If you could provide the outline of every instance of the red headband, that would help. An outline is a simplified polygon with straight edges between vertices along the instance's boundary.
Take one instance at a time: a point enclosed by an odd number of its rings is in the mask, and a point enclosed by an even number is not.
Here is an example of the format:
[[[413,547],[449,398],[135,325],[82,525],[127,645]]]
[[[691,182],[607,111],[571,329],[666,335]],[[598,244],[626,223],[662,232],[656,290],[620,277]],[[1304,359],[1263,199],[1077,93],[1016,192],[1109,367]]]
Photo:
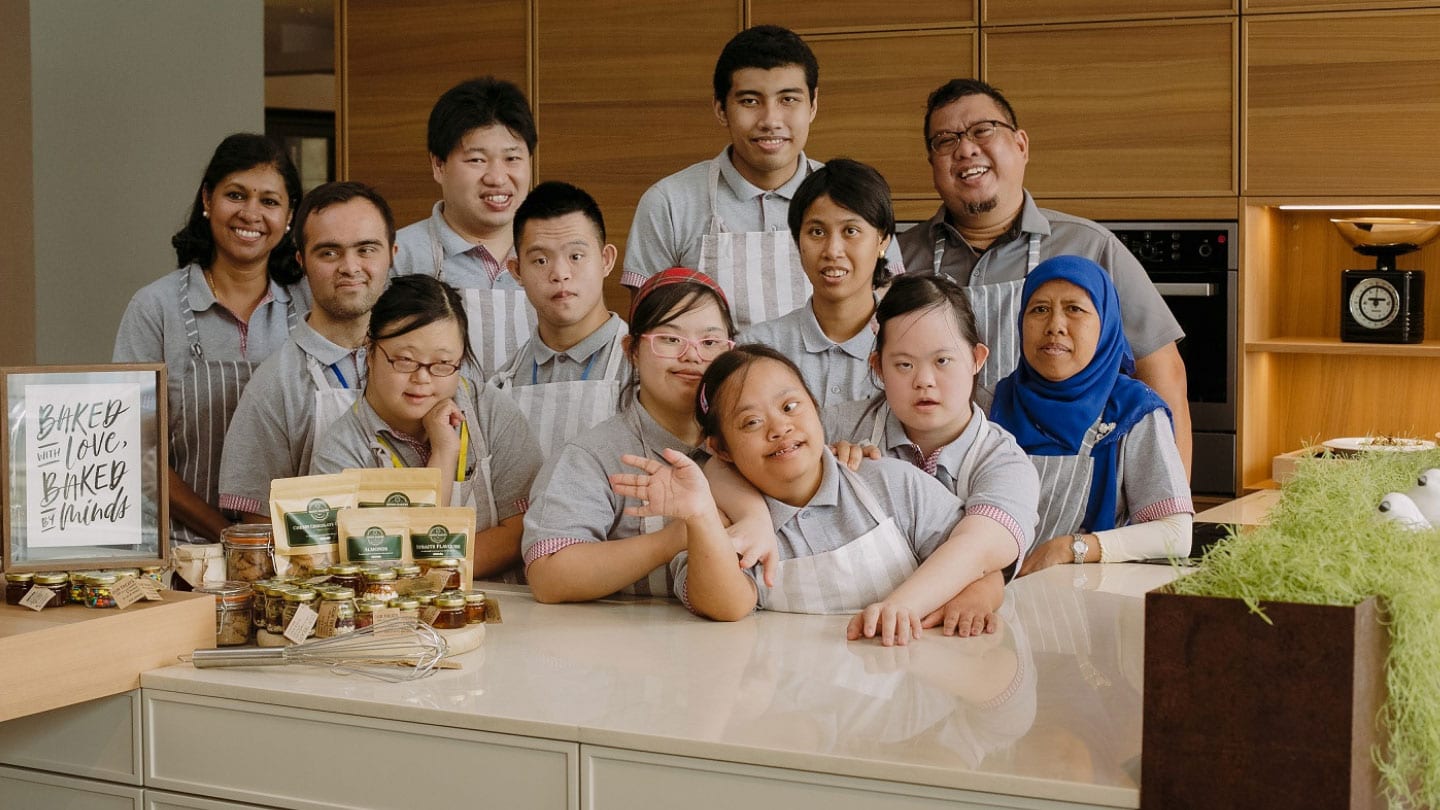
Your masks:
[[[658,288],[675,284],[688,283],[696,283],[711,289],[728,308],[728,300],[725,293],[713,279],[697,270],[683,267],[672,267],[650,277],[635,293],[629,315],[629,321],[633,322],[640,303],[651,293]]]

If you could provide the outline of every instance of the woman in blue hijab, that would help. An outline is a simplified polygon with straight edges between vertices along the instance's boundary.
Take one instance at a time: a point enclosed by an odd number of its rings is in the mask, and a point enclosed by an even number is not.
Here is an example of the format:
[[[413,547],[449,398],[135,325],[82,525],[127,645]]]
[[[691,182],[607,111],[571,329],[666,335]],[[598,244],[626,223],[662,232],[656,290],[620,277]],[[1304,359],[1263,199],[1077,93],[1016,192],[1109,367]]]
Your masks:
[[[1016,370],[997,385],[991,419],[1013,433],[1038,470],[1041,485],[1037,542],[1022,564],[1021,575],[1059,563],[1112,562],[1189,554],[1193,508],[1168,408],[1152,389],[1133,377],[1134,358],[1123,332],[1119,300],[1108,273],[1093,261],[1077,256],[1057,256],[1040,263],[1025,279],[1019,324],[1022,354]]]

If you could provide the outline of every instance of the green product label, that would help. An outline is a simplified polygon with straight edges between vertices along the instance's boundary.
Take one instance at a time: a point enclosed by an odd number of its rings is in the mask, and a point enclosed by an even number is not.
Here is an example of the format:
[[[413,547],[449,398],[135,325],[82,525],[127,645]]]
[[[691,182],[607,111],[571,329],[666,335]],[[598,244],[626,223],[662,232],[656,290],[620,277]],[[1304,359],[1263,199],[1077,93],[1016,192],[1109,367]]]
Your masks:
[[[336,543],[337,539],[336,515],[338,510],[331,508],[324,499],[316,498],[309,502],[304,512],[285,512],[284,519],[287,540],[291,547],[327,545]]]
[[[452,533],[447,527],[437,524],[424,533],[411,533],[412,556],[416,559],[466,558],[467,554],[467,535],[463,532]]]
[[[355,561],[390,561],[402,559],[402,536],[397,534],[386,534],[381,527],[373,526],[366,529],[363,535],[346,537],[348,559]]]
[[[419,502],[413,502],[405,492],[393,492],[386,496],[383,501],[362,501],[357,505],[362,508],[405,507],[433,507],[434,504]]]

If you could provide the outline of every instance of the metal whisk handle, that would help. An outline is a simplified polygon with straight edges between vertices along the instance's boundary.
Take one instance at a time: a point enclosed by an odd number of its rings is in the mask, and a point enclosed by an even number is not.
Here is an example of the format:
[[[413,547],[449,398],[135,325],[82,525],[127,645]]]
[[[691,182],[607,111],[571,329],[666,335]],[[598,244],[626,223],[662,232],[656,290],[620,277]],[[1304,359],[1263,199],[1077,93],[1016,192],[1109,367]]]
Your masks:
[[[240,666],[283,665],[291,662],[287,658],[286,648],[244,648],[238,647],[195,650],[192,655],[192,663],[197,668]]]

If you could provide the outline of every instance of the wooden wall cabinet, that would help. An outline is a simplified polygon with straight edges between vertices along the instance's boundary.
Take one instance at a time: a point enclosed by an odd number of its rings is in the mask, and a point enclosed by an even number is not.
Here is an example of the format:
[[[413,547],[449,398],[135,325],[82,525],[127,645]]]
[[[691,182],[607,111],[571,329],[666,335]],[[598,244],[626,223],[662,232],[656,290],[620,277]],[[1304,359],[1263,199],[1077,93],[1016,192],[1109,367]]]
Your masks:
[[[981,24],[990,25],[1131,19],[1160,19],[1191,16],[1207,16],[1235,14],[1236,0],[982,0]]]
[[[1236,21],[1232,19],[1033,28],[982,29],[983,78],[1006,93],[1030,137],[1031,155],[1026,184],[1038,197],[1120,197],[1233,196],[1236,192]]]
[[[749,0],[749,25],[770,24],[783,26],[804,34],[828,31],[869,31],[971,25],[976,21],[976,0],[896,0],[880,4],[872,0]]]
[[[821,66],[819,109],[811,128],[806,154],[820,161],[843,155],[872,165],[885,176],[896,199],[924,199],[931,210],[938,199],[934,191],[923,136],[924,110],[929,93],[952,78],[977,75],[977,32],[974,28],[920,33],[823,35],[807,38]]]
[[[1440,73],[1440,10],[1319,15],[1281,15],[1245,19],[1244,111],[1246,135],[1244,193],[1248,195],[1424,195],[1440,193],[1440,150],[1436,149],[1436,132],[1440,130]]]
[[[532,96],[528,71],[529,3],[525,0],[412,0],[403,4],[385,0],[342,0],[338,11],[337,52],[341,85],[337,177],[371,183],[388,199],[400,227],[428,216],[441,191],[432,178],[426,144],[427,121],[433,104],[444,91],[466,79],[489,74],[514,82]]]
[[[1435,0],[1243,0],[1243,12],[1247,14],[1272,13],[1286,13],[1320,11],[1373,10],[1434,7]]]
[[[1412,345],[1345,343],[1339,340],[1342,270],[1374,267],[1374,260],[1354,253],[1328,220],[1362,214],[1356,211],[1282,210],[1275,200],[1247,199],[1240,241],[1243,247],[1241,283],[1243,360],[1240,408],[1241,480],[1245,489],[1270,485],[1272,457],[1328,438],[1373,435],[1431,438],[1440,425],[1440,321],[1440,244],[1400,258],[1400,268],[1426,270],[1426,341]],[[1365,210],[1363,215],[1435,217],[1437,211]],[[1338,202],[1334,200],[1292,200],[1298,203]],[[1410,202],[1437,205],[1440,200],[1424,199]]]

